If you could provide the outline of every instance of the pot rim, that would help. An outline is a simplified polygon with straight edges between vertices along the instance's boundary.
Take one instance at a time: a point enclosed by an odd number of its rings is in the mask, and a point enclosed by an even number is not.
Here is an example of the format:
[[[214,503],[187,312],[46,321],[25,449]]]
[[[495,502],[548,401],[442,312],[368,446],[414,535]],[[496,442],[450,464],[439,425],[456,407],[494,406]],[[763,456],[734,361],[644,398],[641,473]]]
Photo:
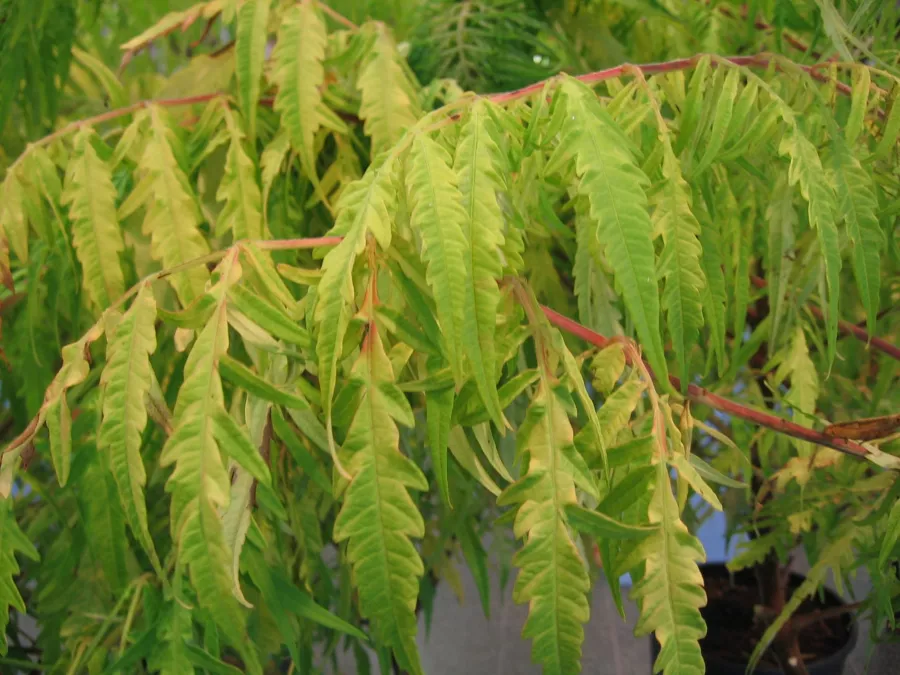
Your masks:
[[[846,642],[840,649],[825,657],[807,663],[807,667],[828,665],[833,663],[838,664],[844,662],[855,647],[859,637],[860,628],[858,619],[853,611],[846,614],[849,620],[849,632]],[[706,571],[715,572],[721,570],[726,577],[752,574],[752,568],[747,568],[732,574],[727,568],[726,563],[716,562],[697,565],[706,580]],[[841,606],[849,604],[836,591],[826,586],[823,591],[835,601],[834,606]],[[718,658],[710,659],[704,653],[704,661],[708,664],[712,661],[733,666],[739,666],[745,663],[740,660],[726,660]],[[783,671],[757,667],[752,671],[754,675],[783,675]],[[805,580],[806,576],[796,572],[791,572],[790,576],[792,580]]]

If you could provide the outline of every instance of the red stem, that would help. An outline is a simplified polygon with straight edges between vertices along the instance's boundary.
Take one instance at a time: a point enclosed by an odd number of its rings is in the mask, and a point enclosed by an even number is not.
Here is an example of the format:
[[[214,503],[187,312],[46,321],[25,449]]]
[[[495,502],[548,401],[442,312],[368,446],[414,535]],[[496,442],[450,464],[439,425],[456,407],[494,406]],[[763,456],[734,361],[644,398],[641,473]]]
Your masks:
[[[689,384],[687,388],[687,398],[697,404],[706,406],[798,439],[827,447],[860,458],[867,458],[869,454],[865,447],[852,441],[830,437],[821,432],[803,427],[797,424],[722,397],[694,384]],[[594,345],[602,348],[611,343],[610,339],[542,305],[542,310],[553,325]],[[679,378],[670,375],[669,380],[675,389],[680,390],[681,386]]]
[[[672,60],[664,62],[639,65],[625,64],[602,70],[576,76],[575,79],[587,84],[591,84],[624,76],[631,70],[638,69],[645,75],[686,70],[694,67],[702,55],[697,55],[692,57]],[[519,99],[541,91],[546,81],[541,81],[516,90],[487,96],[492,102],[500,104]],[[770,55],[762,53],[753,55],[745,56],[721,57],[735,66],[758,68],[767,68],[774,58]],[[817,70],[815,66],[809,66],[790,62],[795,66],[819,81],[828,82],[830,78]],[[837,91],[847,96],[852,96],[852,88],[839,80],[836,84]],[[788,62],[787,58],[781,61]]]

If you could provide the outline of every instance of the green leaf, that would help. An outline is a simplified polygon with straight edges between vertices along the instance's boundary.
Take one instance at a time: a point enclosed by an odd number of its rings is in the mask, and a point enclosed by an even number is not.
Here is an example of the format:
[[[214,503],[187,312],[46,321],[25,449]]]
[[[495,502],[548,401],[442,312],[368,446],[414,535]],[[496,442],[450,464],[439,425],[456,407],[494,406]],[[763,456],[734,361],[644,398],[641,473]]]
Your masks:
[[[875,192],[875,185],[870,175],[851,152],[850,148],[839,136],[833,141],[833,170],[831,174],[835,181],[839,213],[847,227],[847,231],[852,244],[853,271],[865,311],[868,331],[874,335],[876,330],[876,321],[878,312],[881,280],[881,258],[885,245],[885,237],[878,219],[878,203]]]
[[[597,226],[596,235],[605,248],[606,258],[610,263],[642,345],[660,381],[667,382],[668,375],[659,326],[659,301],[652,236],[653,228],[648,211],[645,191],[648,180],[636,164],[631,144],[604,108],[599,104],[593,91],[585,85],[568,77],[561,84],[562,99],[559,104],[565,106],[566,115],[562,127],[562,138],[556,154],[574,154],[579,182],[579,193],[586,195],[590,201],[590,213]]]
[[[264,239],[264,230],[262,208],[262,199],[253,162],[243,147],[244,137],[230,109],[226,107],[224,113],[230,138],[225,164],[224,174],[216,195],[217,200],[224,201],[225,205],[218,216],[216,224],[216,234],[220,236],[230,230],[235,240],[254,239]]]
[[[208,609],[229,641],[241,654],[248,672],[261,673],[253,648],[246,640],[245,621],[239,605],[233,594],[232,570],[232,554],[225,540],[221,522],[211,503],[202,495],[197,499],[191,501],[183,511],[179,522],[178,553],[179,561],[189,567],[191,582],[202,605]]]
[[[226,663],[213,656],[198,646],[190,644],[186,644],[185,647],[187,658],[196,668],[201,668],[206,672],[213,673],[217,675],[239,675],[243,672],[237,668]]]
[[[435,474],[442,499],[447,506],[452,508],[448,476],[448,446],[455,393],[453,387],[448,387],[441,389],[427,392],[425,398],[427,427],[429,447]]]
[[[268,33],[267,29],[271,0],[248,0],[238,11],[236,38],[236,64],[235,71],[238,83],[238,98],[242,113],[247,121],[248,133],[251,143],[255,142],[256,134],[256,115]]]
[[[392,649],[401,668],[415,674],[422,673],[415,641],[416,627],[415,606],[423,564],[410,538],[424,536],[424,521],[406,489],[426,490],[428,485],[424,475],[414,463],[399,452],[399,434],[381,385],[393,382],[392,367],[373,323],[351,375],[362,384],[361,400],[348,430],[340,455],[341,462],[352,478],[343,493],[342,505],[334,526],[335,542],[347,541],[347,556],[353,568],[354,585],[358,588],[360,613],[371,620],[379,641]]]
[[[562,360],[563,366],[570,385],[575,392],[588,418],[589,425],[593,431],[593,435],[597,442],[605,466],[606,458],[606,447],[604,443],[603,430],[593,401],[587,391],[580,367],[575,358],[567,347],[560,332],[555,328],[551,330],[553,346]],[[583,489],[588,489],[582,485]]]
[[[619,343],[613,343],[599,351],[593,358],[591,362],[592,383],[595,389],[604,394],[611,392],[623,373],[626,361],[623,346]]]
[[[790,377],[790,388],[783,401],[793,409],[795,423],[812,429],[819,390],[818,374],[815,365],[811,359],[802,326],[797,326],[783,358],[774,376],[776,382],[780,383]],[[814,446],[809,442],[792,439],[803,457],[808,457],[814,450]]]
[[[504,222],[497,195],[504,190],[504,178],[508,170],[506,159],[495,140],[499,133],[489,113],[488,103],[476,102],[470,109],[461,128],[454,161],[465,216],[463,231],[466,241],[464,256],[466,275],[463,321],[463,348],[469,361],[482,399],[495,425],[502,430],[506,426],[493,374],[496,370],[496,353],[494,338],[500,294],[497,282],[502,273],[499,254],[504,242]]]
[[[481,541],[474,530],[472,524],[472,519],[466,518],[457,525],[457,531],[464,556],[471,572],[481,601],[483,611],[486,618],[490,619],[490,577],[488,569],[488,557]]]
[[[797,215],[793,202],[793,195],[785,178],[779,175],[772,192],[766,214],[769,223],[767,273],[769,306],[772,318],[769,336],[769,349],[771,354],[779,343],[781,325],[786,311],[785,302],[789,287],[793,265],[795,234],[795,227],[797,223]]]
[[[167,490],[173,492],[172,511],[172,527],[178,525],[183,507],[202,493],[212,506],[225,506],[229,500],[230,483],[213,432],[212,418],[216,411],[222,408],[224,401],[217,365],[218,358],[227,351],[228,335],[224,304],[220,303],[205,327],[199,333],[184,367],[184,382],[179,392],[174,412],[174,429],[163,448],[159,462],[164,467],[174,463],[175,469],[167,482]]]
[[[836,224],[836,201],[834,192],[828,180],[815,147],[801,132],[795,123],[794,127],[781,141],[779,152],[790,156],[789,182],[792,186],[799,184],[801,192],[808,203],[809,223],[816,231],[824,260],[828,297],[825,311],[828,341],[828,367],[833,363],[836,350],[839,303],[841,258],[838,232]]]
[[[629,525],[614,519],[598,511],[592,511],[576,504],[569,504],[565,509],[568,520],[572,527],[581,532],[597,539],[631,539],[644,537],[658,529],[658,527]]]
[[[242,285],[234,285],[229,292],[230,298],[233,302],[234,307],[273,336],[304,348],[309,348],[312,343],[309,333],[288,316],[280,309],[267,302]]]
[[[279,596],[286,602],[287,606],[292,613],[328,628],[339,631],[368,643],[368,637],[357,628],[338,617],[319,605],[307,594],[303,592],[294,585],[288,582],[280,572],[274,570],[272,577],[275,589]]]
[[[157,618],[156,633],[148,665],[162,675],[180,675],[192,669],[187,653],[187,644],[192,637],[190,612],[175,599]]]
[[[666,144],[664,148],[662,183],[651,199],[655,207],[652,220],[654,229],[662,233],[664,244],[659,264],[659,276],[664,279],[664,289],[661,298],[678,363],[683,389],[687,387],[690,377],[688,366],[688,353],[698,343],[699,331],[704,324],[702,297],[706,284],[701,264],[700,226],[692,211],[690,190],[683,178],[677,159]]]
[[[647,497],[649,493],[653,491],[655,485],[656,469],[652,466],[647,465],[633,468],[617,481],[598,506],[596,510],[612,517],[618,517],[635,503],[639,503]]]
[[[881,545],[878,562],[879,562],[879,567],[883,569],[893,554],[894,549],[900,537],[900,500],[894,502],[887,520],[887,527],[885,535]]]
[[[632,377],[608,397],[598,411],[598,418],[600,427],[603,431],[602,447],[609,447],[614,444],[619,433],[626,426],[646,387],[645,383],[637,377]]]
[[[254,530],[250,529],[250,546],[246,546],[243,556],[244,569],[260,592],[263,600],[281,634],[282,643],[286,645],[291,657],[295,663],[301,663],[299,648],[299,634],[300,626],[289,614],[290,610],[284,594],[277,591],[274,578],[278,571],[269,567],[260,548],[260,543],[255,541],[253,535]]]
[[[463,428],[459,426],[451,427],[448,437],[448,446],[450,451],[461,466],[480,482],[482,486],[495,496],[499,496],[502,492],[493,479],[486,471],[478,458],[467,437]]]
[[[68,480],[71,464],[72,445],[71,430],[72,421],[65,391],[46,409],[46,421],[49,437],[52,462],[60,487],[65,486]]]
[[[325,256],[322,264],[323,276],[317,288],[316,321],[320,326],[316,349],[319,359],[319,375],[323,406],[326,416],[330,414],[342,344],[350,317],[350,306],[354,299],[353,267],[356,257],[365,249],[367,233],[372,232],[383,249],[390,245],[391,231],[390,217],[397,198],[393,185],[394,161],[388,159],[369,169],[364,176],[347,187],[342,194],[338,206],[338,213],[332,235],[343,235],[343,240]]]
[[[310,175],[315,175],[315,135],[322,122],[319,107],[322,103],[321,87],[325,76],[323,62],[325,57],[326,39],[325,26],[314,4],[309,2],[302,2],[291,7],[284,13],[278,35],[278,39],[272,58],[274,65],[271,78],[278,87],[274,107],[282,116],[283,125],[290,135],[292,145],[300,157],[306,171]]]
[[[275,385],[256,374],[244,365],[224,353],[219,360],[219,370],[223,377],[248,392],[264,400],[291,408],[309,408],[308,402],[300,396]]]
[[[848,145],[853,146],[864,127],[865,117],[868,105],[871,83],[869,67],[853,68],[851,75],[852,86],[851,107],[846,124],[844,126],[845,140]]]
[[[96,453],[82,477],[83,484],[90,487],[89,491],[85,491],[80,494],[80,501],[84,519],[85,533],[91,543],[91,555],[100,565],[107,583],[115,594],[121,594],[125,587],[129,576],[126,561],[126,550],[127,542],[123,509],[118,508],[118,497],[115,482],[106,465],[106,459]]]
[[[119,257],[124,248],[122,236],[117,220],[115,203],[116,193],[109,166],[99,157],[92,144],[96,136],[93,130],[86,126],[81,129],[74,139],[74,152],[68,164],[63,202],[70,205],[69,213],[72,223],[73,244],[83,271],[83,284],[96,313],[101,312],[124,294],[125,284]]]
[[[251,493],[255,482],[253,476],[237,466],[233,466],[230,501],[227,508],[221,514],[223,536],[226,545],[231,554],[231,565],[230,565],[232,593],[239,603],[248,608],[253,607],[245,598],[241,589],[239,575],[241,554],[249,527],[251,523]]]
[[[219,408],[212,414],[213,432],[221,450],[243,467],[255,478],[261,482],[270,485],[271,479],[268,467],[259,453],[259,449],[253,445],[248,434],[224,408]]]
[[[415,124],[419,115],[416,88],[403,66],[395,44],[386,27],[382,24],[368,25],[364,30],[375,33],[369,53],[364,57],[362,69],[357,80],[357,86],[361,93],[360,116],[364,121],[364,131],[372,140],[372,155],[376,156],[381,152],[394,146],[407,129]]]
[[[741,489],[745,489],[749,486],[745,483],[735,480],[720,472],[704,460],[695,454],[691,454],[689,460],[690,463],[700,476],[707,481],[719,484],[728,487]]]
[[[702,498],[714,508],[719,511],[723,510],[722,505],[716,494],[703,479],[699,471],[686,459],[684,455],[677,452],[673,453],[669,461],[672,466],[676,468],[680,477],[686,481]]]
[[[210,248],[198,228],[201,216],[188,179],[178,164],[173,148],[177,147],[177,139],[167,120],[165,110],[156,106],[149,108],[149,134],[138,164],[141,181],[148,181],[151,186],[147,193],[143,226],[143,233],[151,238],[151,255],[166,268],[176,267],[208,253]],[[188,305],[194,298],[203,293],[209,274],[204,266],[197,265],[167,277],[183,306]]]
[[[297,463],[310,478],[314,482],[327,494],[332,494],[332,487],[331,483],[322,471],[316,460],[304,445],[302,441],[288,424],[278,408],[272,410],[272,421],[275,434],[284,442],[292,456]]]
[[[614,304],[615,298],[609,279],[604,269],[602,247],[596,235],[597,228],[590,214],[587,201],[580,198],[576,204],[575,224],[576,238],[576,249],[572,272],[574,276],[574,290],[578,303],[578,314],[580,322],[589,327],[602,333],[610,333],[614,331],[613,327],[622,317]]]
[[[654,672],[662,672],[666,675],[700,675],[706,671],[698,641],[706,635],[706,626],[699,609],[706,605],[706,595],[703,588],[703,577],[696,563],[705,561],[705,554],[699,541],[690,533],[679,517],[677,504],[672,493],[665,463],[659,462],[657,466],[656,488],[649,509],[649,522],[658,526],[658,530],[650,534],[627,554],[620,567],[623,571],[643,564],[643,573],[635,582],[630,595],[640,608],[640,616],[634,631],[637,637],[654,632],[660,645],[660,652],[653,666]]]
[[[31,185],[24,181],[20,169],[8,171],[0,188],[0,223],[4,236],[20,261],[24,263],[28,261],[29,225],[29,219],[27,214],[31,206],[38,198]],[[8,265],[4,270],[4,275],[8,275],[9,270]]]
[[[126,519],[136,539],[144,549],[159,574],[163,573],[149,530],[144,493],[146,474],[141,453],[141,438],[147,422],[146,398],[150,392],[152,377],[150,358],[157,346],[155,333],[156,307],[151,286],[143,285],[130,308],[116,325],[114,334],[110,336],[107,351],[107,364],[101,376],[101,385],[103,389],[103,414],[99,434],[99,448],[107,457]]]
[[[420,233],[422,240],[422,260],[427,265],[426,278],[432,290],[448,359],[458,385],[462,382],[462,361],[461,346],[464,341],[465,326],[467,275],[466,257],[467,243],[464,230],[468,215],[462,206],[463,198],[457,186],[457,177],[449,167],[450,157],[440,145],[423,134],[414,139],[410,153],[406,176],[412,210],[410,216],[411,225]]]
[[[15,554],[23,555],[36,562],[39,558],[38,552],[15,521],[12,510],[13,501],[9,499],[0,499],[0,636],[0,655],[5,656],[7,652],[6,629],[10,618],[9,608],[11,607],[22,613],[27,610],[14,579],[20,570]]]
[[[529,603],[529,615],[523,630],[523,637],[532,639],[532,659],[543,667],[545,673],[561,675],[580,671],[581,647],[584,637],[583,625],[590,615],[586,596],[590,583],[583,560],[569,532],[564,509],[577,503],[574,478],[562,460],[562,448],[572,444],[572,430],[565,408],[555,392],[543,380],[518,431],[518,454],[525,462],[523,480],[531,484],[528,490],[518,488],[519,483],[512,484],[504,494],[506,503],[512,500],[520,502],[516,513],[515,535],[526,540],[512,561],[520,570],[512,595],[516,603]]]
[[[730,69],[724,79],[721,89],[717,92],[718,98],[709,135],[705,142],[704,152],[700,160],[690,173],[692,178],[700,175],[715,160],[725,141],[727,132],[731,123],[735,100],[740,77],[740,71],[736,69]]]

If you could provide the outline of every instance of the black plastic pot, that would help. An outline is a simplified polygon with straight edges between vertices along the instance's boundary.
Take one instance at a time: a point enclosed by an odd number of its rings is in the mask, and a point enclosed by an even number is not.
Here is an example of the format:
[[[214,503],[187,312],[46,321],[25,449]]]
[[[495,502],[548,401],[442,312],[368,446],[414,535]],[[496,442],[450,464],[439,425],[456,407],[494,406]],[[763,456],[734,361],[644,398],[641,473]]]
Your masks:
[[[859,626],[851,612],[842,617],[847,631],[846,641],[839,650],[825,658],[805,664],[810,675],[842,675],[847,658],[852,651],[858,639]],[[746,675],[747,662],[724,660],[720,655],[703,653],[707,675]],[[724,564],[708,564],[699,566],[704,579],[717,578],[729,578],[729,572]],[[822,609],[841,606],[845,603],[838,595],[825,588],[823,601],[819,603]],[[757,583],[752,570],[742,570],[734,575],[734,582],[741,585]],[[780,669],[774,669],[769,666],[758,666],[753,675],[784,675]],[[797,588],[804,580],[803,576],[792,573],[789,584],[791,590]],[[659,653],[659,645],[655,637],[651,635],[651,643],[652,665]],[[715,626],[708,626],[707,631],[715,630]],[[700,645],[702,651],[704,641],[701,639]]]

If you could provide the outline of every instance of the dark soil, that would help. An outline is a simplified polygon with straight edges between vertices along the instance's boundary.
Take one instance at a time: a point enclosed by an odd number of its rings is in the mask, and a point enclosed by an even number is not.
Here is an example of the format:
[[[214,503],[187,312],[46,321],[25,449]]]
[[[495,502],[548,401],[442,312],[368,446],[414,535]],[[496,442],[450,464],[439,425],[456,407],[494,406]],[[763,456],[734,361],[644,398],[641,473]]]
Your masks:
[[[731,662],[745,663],[764,632],[766,627],[762,621],[754,621],[754,605],[759,604],[759,594],[756,585],[747,584],[749,580],[736,578],[733,586],[727,577],[709,575],[705,580],[708,605],[700,610],[707,624],[707,635],[700,643],[703,654]],[[808,625],[799,635],[800,650],[806,664],[827,657],[839,651],[847,642],[849,638],[847,615]],[[795,617],[823,607],[814,596],[801,605]],[[777,669],[778,665],[769,649],[760,662],[760,667]]]

